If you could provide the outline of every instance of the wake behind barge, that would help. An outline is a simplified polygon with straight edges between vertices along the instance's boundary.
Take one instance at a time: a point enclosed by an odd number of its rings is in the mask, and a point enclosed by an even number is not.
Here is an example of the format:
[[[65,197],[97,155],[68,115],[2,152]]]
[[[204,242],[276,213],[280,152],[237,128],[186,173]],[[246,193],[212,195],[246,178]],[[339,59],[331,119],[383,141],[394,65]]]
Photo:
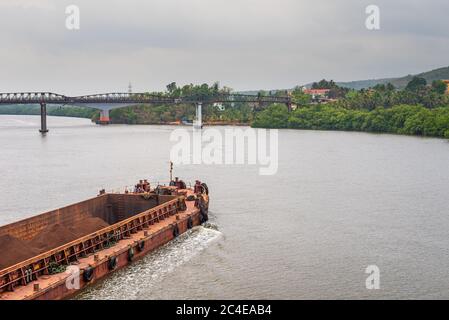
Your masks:
[[[187,188],[184,182],[176,179],[167,186],[159,186],[152,190],[146,181],[137,185],[134,192],[114,193],[107,193],[103,191],[96,197],[4,226],[0,227],[0,300],[45,299],[61,299],[69,297],[101,278],[141,257],[177,237],[188,230],[208,220],[209,193],[207,185],[198,181],[193,188]]]

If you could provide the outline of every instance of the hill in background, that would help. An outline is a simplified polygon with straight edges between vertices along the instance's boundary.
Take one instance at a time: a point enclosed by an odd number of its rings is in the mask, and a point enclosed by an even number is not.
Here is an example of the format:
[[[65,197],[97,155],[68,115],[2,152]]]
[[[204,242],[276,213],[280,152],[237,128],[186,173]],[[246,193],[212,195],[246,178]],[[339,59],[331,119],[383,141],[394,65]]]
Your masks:
[[[449,67],[444,67],[426,72],[414,75],[408,75],[403,77],[395,78],[372,79],[368,80],[362,80],[346,82],[336,82],[340,86],[358,90],[373,87],[378,84],[383,84],[392,83],[396,88],[400,89],[404,89],[411,80],[416,76],[424,78],[430,84],[432,81],[437,80],[449,79]],[[250,90],[248,91],[241,91],[238,93],[246,94],[257,95],[258,91],[256,90]],[[267,92],[271,91],[273,93],[280,91],[284,91],[287,89],[275,89],[271,90],[264,90]],[[305,87],[309,88],[313,85],[311,83],[305,85]],[[322,79],[317,79],[318,81]]]
[[[449,67],[445,67],[433,70],[414,75],[408,75],[403,77],[397,78],[389,78],[379,79],[365,80],[346,82],[337,82],[338,85],[344,87],[360,90],[360,89],[372,87],[378,84],[392,83],[396,88],[400,89],[404,89],[409,82],[416,76],[424,78],[429,83],[435,80],[449,79]]]

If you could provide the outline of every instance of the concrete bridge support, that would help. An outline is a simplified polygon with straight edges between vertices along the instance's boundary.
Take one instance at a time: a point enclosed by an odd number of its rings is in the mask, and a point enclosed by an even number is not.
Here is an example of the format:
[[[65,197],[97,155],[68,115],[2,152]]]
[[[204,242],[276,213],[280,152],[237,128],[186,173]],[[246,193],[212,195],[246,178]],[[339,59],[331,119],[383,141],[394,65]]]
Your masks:
[[[109,115],[109,109],[103,109],[101,110],[100,111],[100,117],[98,123],[104,125],[109,124],[111,123]]]
[[[202,103],[198,103],[196,107],[196,121],[194,123],[194,128],[197,129],[202,129]]]
[[[47,126],[46,115],[47,117],[46,107],[46,103],[42,102],[41,104],[40,102],[41,122],[41,129],[38,131],[43,134],[44,134],[48,132]]]

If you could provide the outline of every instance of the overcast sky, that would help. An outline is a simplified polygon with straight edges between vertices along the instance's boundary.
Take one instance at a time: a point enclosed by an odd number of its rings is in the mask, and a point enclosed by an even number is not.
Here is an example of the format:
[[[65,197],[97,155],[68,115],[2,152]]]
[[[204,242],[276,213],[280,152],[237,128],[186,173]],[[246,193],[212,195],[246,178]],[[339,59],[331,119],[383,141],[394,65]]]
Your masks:
[[[324,78],[343,81],[407,75],[449,65],[449,0],[319,0],[121,0],[87,1],[43,0],[0,0],[0,67],[1,73],[0,92],[23,91],[51,91],[70,95],[127,90],[128,82],[132,83],[134,91],[162,90],[170,82],[175,81],[179,84],[218,81],[237,90],[288,88]],[[380,7],[381,30],[371,31],[365,27],[365,8],[372,3]],[[65,26],[65,7],[71,3],[80,7],[80,30],[70,31]]]

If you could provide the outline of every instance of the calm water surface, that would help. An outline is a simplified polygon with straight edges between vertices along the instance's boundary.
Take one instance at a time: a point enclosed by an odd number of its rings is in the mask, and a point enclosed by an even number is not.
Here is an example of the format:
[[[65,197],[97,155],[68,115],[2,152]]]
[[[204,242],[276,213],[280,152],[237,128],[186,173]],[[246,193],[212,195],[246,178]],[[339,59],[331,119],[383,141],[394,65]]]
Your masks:
[[[257,166],[184,166],[175,168],[175,173],[188,181],[200,178],[209,184],[211,192],[210,220],[218,229],[199,227],[80,294],[81,299],[206,299],[329,298],[449,298],[449,144],[446,140],[358,133],[280,130],[279,170],[275,176],[259,176]],[[149,178],[153,181],[167,181],[170,145],[169,136],[174,127],[164,126],[129,126],[123,125],[97,126],[84,119],[48,117],[50,133],[44,138],[38,134],[39,116],[0,116],[0,224],[5,224],[94,196],[100,188],[113,189],[132,184],[138,179]],[[366,290],[364,269],[373,263],[381,270],[381,290]]]

